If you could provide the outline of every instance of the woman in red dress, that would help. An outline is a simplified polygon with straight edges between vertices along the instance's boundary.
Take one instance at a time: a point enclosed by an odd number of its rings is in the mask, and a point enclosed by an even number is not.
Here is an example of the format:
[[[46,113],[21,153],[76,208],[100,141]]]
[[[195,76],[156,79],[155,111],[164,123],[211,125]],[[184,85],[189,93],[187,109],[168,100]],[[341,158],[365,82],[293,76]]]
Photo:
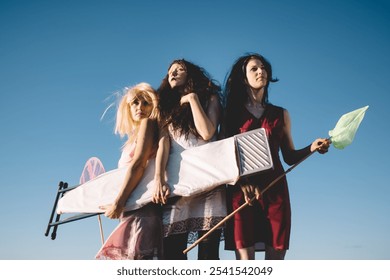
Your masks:
[[[326,139],[318,139],[303,149],[296,150],[293,143],[290,118],[287,109],[275,106],[268,102],[268,89],[269,83],[279,81],[272,77],[272,68],[270,63],[262,56],[258,54],[251,54],[241,57],[236,61],[232,68],[225,85],[226,106],[223,135],[227,137],[262,127],[266,130],[272,156],[274,167],[271,171],[240,180],[235,186],[229,186],[227,192],[227,201],[228,211],[232,212],[245,202],[250,201],[253,196],[257,198],[251,203],[251,207],[247,207],[240,211],[228,222],[225,237],[225,250],[235,250],[237,259],[255,259],[255,251],[265,251],[265,259],[283,259],[289,246],[291,222],[291,214],[289,194],[286,178],[284,177],[275,185],[261,196],[261,190],[276,178],[284,172],[279,154],[280,150],[284,161],[291,166],[312,152],[317,151],[321,153],[327,152],[330,142]]]

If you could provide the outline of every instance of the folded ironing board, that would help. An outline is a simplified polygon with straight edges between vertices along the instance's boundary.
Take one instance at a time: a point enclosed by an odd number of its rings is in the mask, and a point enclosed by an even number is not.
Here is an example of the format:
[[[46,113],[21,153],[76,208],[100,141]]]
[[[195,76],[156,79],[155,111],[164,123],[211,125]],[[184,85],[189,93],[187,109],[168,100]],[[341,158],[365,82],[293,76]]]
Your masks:
[[[190,196],[209,191],[223,184],[235,184],[239,178],[257,173],[272,168],[273,164],[265,130],[260,128],[222,140],[185,150],[180,153],[170,153],[167,168],[167,181],[171,189],[171,196]],[[95,215],[103,212],[98,206],[110,204],[114,201],[120,189],[126,173],[127,167],[109,171],[83,184],[67,189],[66,183],[60,183],[46,235],[48,235],[49,227]],[[125,207],[126,211],[137,209],[151,202],[154,185],[154,174],[155,160],[151,159],[148,163],[142,179],[130,196]],[[83,213],[64,221],[59,221],[59,215],[64,213]],[[55,211],[57,213],[56,222],[52,222]]]

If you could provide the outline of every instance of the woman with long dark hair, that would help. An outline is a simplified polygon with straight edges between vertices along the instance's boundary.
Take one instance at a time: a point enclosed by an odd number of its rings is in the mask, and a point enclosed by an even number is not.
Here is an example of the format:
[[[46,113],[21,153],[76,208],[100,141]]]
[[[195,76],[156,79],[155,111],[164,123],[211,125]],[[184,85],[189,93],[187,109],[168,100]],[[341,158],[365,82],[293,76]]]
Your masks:
[[[168,131],[171,145],[165,145],[173,152],[178,152],[207,143],[216,139],[221,116],[220,93],[220,87],[210,77],[204,69],[184,59],[172,61],[158,91],[159,99],[159,109],[162,125]],[[167,204],[163,206],[164,254],[165,259],[188,259],[183,252],[189,242],[194,241],[195,237],[202,235],[225,217],[226,213],[224,187],[219,187],[205,194],[188,197],[171,198]],[[198,248],[198,259],[219,259],[219,246],[221,230],[218,230],[202,241]]]
[[[234,186],[229,186],[227,190],[227,206],[230,213],[246,202],[250,202],[251,207],[247,207],[235,214],[233,218],[228,221],[225,233],[225,250],[235,250],[237,259],[255,259],[255,251],[265,251],[265,259],[283,259],[289,246],[291,222],[291,214],[289,194],[286,178],[284,177],[275,185],[261,196],[261,190],[285,172],[278,154],[280,150],[285,162],[291,166],[313,151],[324,153],[328,151],[329,141],[325,139],[317,139],[305,148],[299,150],[295,149],[291,133],[291,123],[289,114],[286,109],[273,105],[268,100],[268,85],[279,80],[273,77],[271,64],[262,56],[258,54],[249,54],[239,58],[234,64],[227,78],[225,87],[226,107],[224,122],[224,136],[228,137],[262,127],[266,130],[272,156],[274,168],[266,173],[249,177],[241,180]],[[255,200],[251,201],[254,196]]]

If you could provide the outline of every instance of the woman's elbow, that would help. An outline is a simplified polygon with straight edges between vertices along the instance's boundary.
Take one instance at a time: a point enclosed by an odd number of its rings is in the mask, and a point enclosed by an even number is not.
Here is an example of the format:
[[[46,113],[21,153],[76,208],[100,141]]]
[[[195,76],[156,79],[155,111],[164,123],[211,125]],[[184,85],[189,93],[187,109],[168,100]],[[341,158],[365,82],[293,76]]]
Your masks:
[[[129,172],[139,172],[143,173],[146,167],[146,164],[147,162],[141,159],[137,159],[139,160],[134,160],[131,165],[129,169]]]
[[[199,133],[203,140],[208,141],[212,139],[214,137],[216,129],[214,128],[216,127],[212,127],[212,128],[206,130],[200,133]]]
[[[201,135],[201,136],[204,141],[208,141],[212,139],[213,135],[209,134],[205,134]]]

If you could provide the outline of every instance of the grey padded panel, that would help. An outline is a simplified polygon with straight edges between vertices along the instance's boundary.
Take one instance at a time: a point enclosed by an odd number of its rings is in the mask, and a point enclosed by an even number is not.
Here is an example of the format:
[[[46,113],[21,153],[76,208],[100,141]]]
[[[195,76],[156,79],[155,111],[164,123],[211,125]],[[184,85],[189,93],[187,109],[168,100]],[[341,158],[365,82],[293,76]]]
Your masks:
[[[263,171],[273,168],[272,158],[265,130],[264,128],[254,130],[240,134],[235,136],[235,140],[238,158],[240,177],[249,175]]]

